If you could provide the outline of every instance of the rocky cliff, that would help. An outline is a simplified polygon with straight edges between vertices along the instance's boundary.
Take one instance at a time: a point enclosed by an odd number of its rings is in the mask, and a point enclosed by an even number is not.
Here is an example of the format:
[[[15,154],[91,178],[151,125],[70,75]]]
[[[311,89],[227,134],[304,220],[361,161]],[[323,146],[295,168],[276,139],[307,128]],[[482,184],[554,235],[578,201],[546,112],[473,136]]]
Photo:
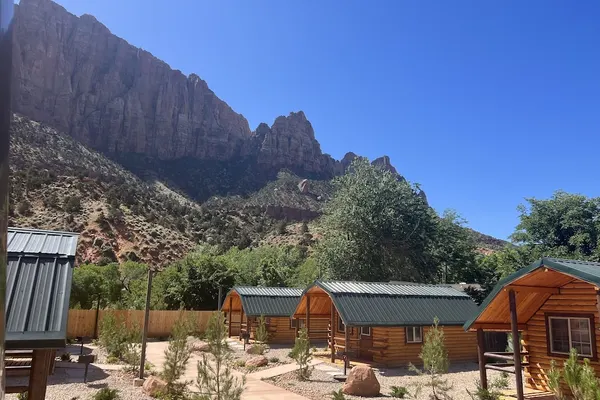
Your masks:
[[[326,178],[342,173],[355,155],[351,153],[340,162],[322,152],[312,126],[302,111],[276,118],[272,126],[262,123],[252,132],[246,119],[232,109],[209,89],[207,83],[194,74],[187,77],[146,51],[135,47],[113,34],[91,15],[75,16],[51,0],[21,0],[16,12],[16,34],[14,64],[14,108],[16,112],[53,126],[88,146],[121,159],[134,155],[165,161],[188,159],[210,161],[238,162],[244,159],[253,160],[258,166],[274,171],[283,168],[315,177]],[[393,171],[388,158],[381,164]]]

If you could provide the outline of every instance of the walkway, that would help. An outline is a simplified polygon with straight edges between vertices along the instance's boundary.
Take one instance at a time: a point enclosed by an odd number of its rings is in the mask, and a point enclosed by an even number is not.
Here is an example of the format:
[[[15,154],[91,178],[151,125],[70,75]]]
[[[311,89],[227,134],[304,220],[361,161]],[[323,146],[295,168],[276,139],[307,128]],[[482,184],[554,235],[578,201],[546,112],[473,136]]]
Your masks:
[[[248,374],[242,400],[308,400],[307,398],[293,393],[279,387],[270,384],[252,376],[253,374]],[[168,345],[168,342],[148,342],[146,350],[146,359],[155,365],[157,370],[160,370],[164,360],[164,352]],[[197,362],[202,359],[201,355],[194,353],[190,358],[183,379],[184,380],[194,381],[194,384],[190,385],[190,390],[197,391],[195,384],[197,373]],[[237,377],[243,376],[239,371],[232,370],[232,374]]]

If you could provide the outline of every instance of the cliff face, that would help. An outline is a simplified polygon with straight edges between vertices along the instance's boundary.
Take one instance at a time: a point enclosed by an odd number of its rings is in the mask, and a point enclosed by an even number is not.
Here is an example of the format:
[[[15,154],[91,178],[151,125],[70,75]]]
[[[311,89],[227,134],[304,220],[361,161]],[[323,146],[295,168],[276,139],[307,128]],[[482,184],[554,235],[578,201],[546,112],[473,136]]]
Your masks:
[[[88,14],[79,18],[69,13],[61,6],[48,0],[22,0],[16,11],[16,33],[14,65],[15,77],[14,110],[36,120],[48,123],[86,144],[108,153],[141,153],[164,159],[170,159],[188,156],[224,160],[240,155],[244,144],[251,134],[247,120],[218,98],[197,75],[187,77],[145,51],[138,49],[112,34],[107,28]]]
[[[319,178],[328,178],[343,173],[355,155],[350,152],[341,162],[322,152],[312,126],[302,111],[276,118],[272,126],[262,123],[252,132],[246,119],[232,109],[209,89],[207,83],[194,74],[187,77],[147,52],[133,46],[113,34],[91,15],[77,17],[50,0],[22,0],[16,8],[13,105],[16,112],[52,126],[91,147],[121,159],[134,155],[165,161],[188,159],[194,160],[236,162],[244,159],[255,160],[257,167],[273,171],[288,168],[301,175],[305,174]],[[383,167],[395,171],[387,158],[381,158]]]

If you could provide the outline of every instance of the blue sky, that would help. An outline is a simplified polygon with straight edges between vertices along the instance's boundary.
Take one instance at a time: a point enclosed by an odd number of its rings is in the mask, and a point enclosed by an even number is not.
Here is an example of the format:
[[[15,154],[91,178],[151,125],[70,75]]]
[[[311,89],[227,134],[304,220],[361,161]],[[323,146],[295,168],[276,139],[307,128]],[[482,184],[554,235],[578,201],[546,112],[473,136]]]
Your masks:
[[[437,211],[452,207],[468,220],[471,228],[505,239],[518,223],[517,205],[527,197],[548,198],[557,188],[598,197],[598,160],[600,117],[600,3],[589,0],[573,2],[548,0],[508,1],[341,1],[318,0],[292,1],[268,0],[236,1],[183,0],[175,1],[130,0],[59,0],[73,14],[91,13],[116,34],[146,50],[187,74],[194,72],[207,81],[217,95],[249,120],[252,130],[262,121],[270,123],[278,116],[302,109],[311,121],[324,151],[340,159],[348,150],[372,158],[385,154],[408,180],[420,183]]]

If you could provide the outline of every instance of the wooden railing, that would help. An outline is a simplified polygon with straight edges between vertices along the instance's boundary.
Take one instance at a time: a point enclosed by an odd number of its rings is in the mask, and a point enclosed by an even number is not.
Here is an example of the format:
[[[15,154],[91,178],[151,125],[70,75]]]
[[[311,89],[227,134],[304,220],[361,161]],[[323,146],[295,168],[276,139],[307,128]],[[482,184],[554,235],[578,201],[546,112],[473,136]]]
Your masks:
[[[485,352],[483,357],[504,361],[499,363],[486,363],[484,368],[488,369],[495,370],[503,372],[515,374],[514,357],[514,352]],[[524,357],[528,357],[528,352],[524,351],[520,353],[521,359]],[[524,367],[530,364],[526,361],[522,361],[520,366]]]

